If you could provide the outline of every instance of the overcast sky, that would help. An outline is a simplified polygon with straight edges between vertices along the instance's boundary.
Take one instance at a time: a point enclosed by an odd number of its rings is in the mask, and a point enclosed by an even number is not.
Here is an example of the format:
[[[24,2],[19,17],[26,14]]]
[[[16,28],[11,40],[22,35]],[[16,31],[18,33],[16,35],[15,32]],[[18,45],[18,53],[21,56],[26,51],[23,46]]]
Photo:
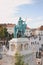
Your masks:
[[[0,23],[13,23],[17,24],[17,22],[20,16],[21,18],[22,16],[22,19],[26,21],[27,25],[32,28],[41,26],[42,24],[43,26],[43,0],[0,0]]]

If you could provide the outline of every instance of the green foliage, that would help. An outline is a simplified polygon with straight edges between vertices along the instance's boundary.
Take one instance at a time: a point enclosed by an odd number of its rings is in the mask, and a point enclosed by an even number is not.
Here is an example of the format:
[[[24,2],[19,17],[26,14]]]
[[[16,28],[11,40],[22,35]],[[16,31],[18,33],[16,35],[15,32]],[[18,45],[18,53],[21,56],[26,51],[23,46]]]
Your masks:
[[[1,25],[0,27],[0,38],[2,39],[7,37],[8,35],[7,29],[2,27]]]
[[[16,53],[15,56],[15,62],[16,60],[15,65],[24,65],[23,56],[18,53]]]
[[[3,27],[2,29],[1,27],[0,34],[0,38],[3,38],[5,36],[4,31]]]
[[[6,38],[8,35],[8,33],[6,28],[4,28],[4,33]]]

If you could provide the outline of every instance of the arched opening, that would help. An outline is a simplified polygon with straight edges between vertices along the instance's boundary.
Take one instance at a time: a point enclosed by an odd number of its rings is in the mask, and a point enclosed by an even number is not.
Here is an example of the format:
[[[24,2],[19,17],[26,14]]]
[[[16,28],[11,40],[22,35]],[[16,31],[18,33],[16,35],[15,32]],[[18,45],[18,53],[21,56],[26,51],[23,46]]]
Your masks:
[[[27,42],[24,46],[24,49],[27,50],[28,50],[28,44]]]
[[[11,44],[11,51],[14,51],[15,49],[15,44]]]

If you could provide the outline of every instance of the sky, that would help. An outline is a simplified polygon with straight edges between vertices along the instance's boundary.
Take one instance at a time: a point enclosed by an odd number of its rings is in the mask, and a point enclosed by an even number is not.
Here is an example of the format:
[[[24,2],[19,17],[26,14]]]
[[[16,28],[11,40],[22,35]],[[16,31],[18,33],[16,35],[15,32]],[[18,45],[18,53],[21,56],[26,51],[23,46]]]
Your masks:
[[[3,23],[12,23],[17,24],[17,23],[19,19],[20,16],[24,21],[26,21],[27,26],[31,28],[36,28],[41,26],[42,24],[43,26],[43,0],[0,0],[0,24]]]

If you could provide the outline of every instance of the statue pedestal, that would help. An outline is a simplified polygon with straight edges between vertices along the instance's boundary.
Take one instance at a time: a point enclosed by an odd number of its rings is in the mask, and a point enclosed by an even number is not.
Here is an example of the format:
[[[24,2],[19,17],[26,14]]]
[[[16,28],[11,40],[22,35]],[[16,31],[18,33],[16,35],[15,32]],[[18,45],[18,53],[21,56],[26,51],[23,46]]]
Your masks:
[[[10,55],[14,56],[17,51],[22,54],[25,55],[26,54],[30,54],[28,53],[33,51],[30,50],[30,43],[28,39],[26,38],[14,38],[10,40],[9,43],[9,49],[7,53],[9,55]]]
[[[7,53],[8,57],[9,55],[11,60],[13,63],[14,59],[15,53],[18,52],[22,55],[24,56],[24,61],[25,63],[29,63],[29,59],[31,59],[31,54],[32,56],[33,52],[34,51],[30,50],[30,43],[28,39],[26,38],[14,38],[10,40],[9,43],[9,49]],[[12,58],[13,56],[13,60]]]

